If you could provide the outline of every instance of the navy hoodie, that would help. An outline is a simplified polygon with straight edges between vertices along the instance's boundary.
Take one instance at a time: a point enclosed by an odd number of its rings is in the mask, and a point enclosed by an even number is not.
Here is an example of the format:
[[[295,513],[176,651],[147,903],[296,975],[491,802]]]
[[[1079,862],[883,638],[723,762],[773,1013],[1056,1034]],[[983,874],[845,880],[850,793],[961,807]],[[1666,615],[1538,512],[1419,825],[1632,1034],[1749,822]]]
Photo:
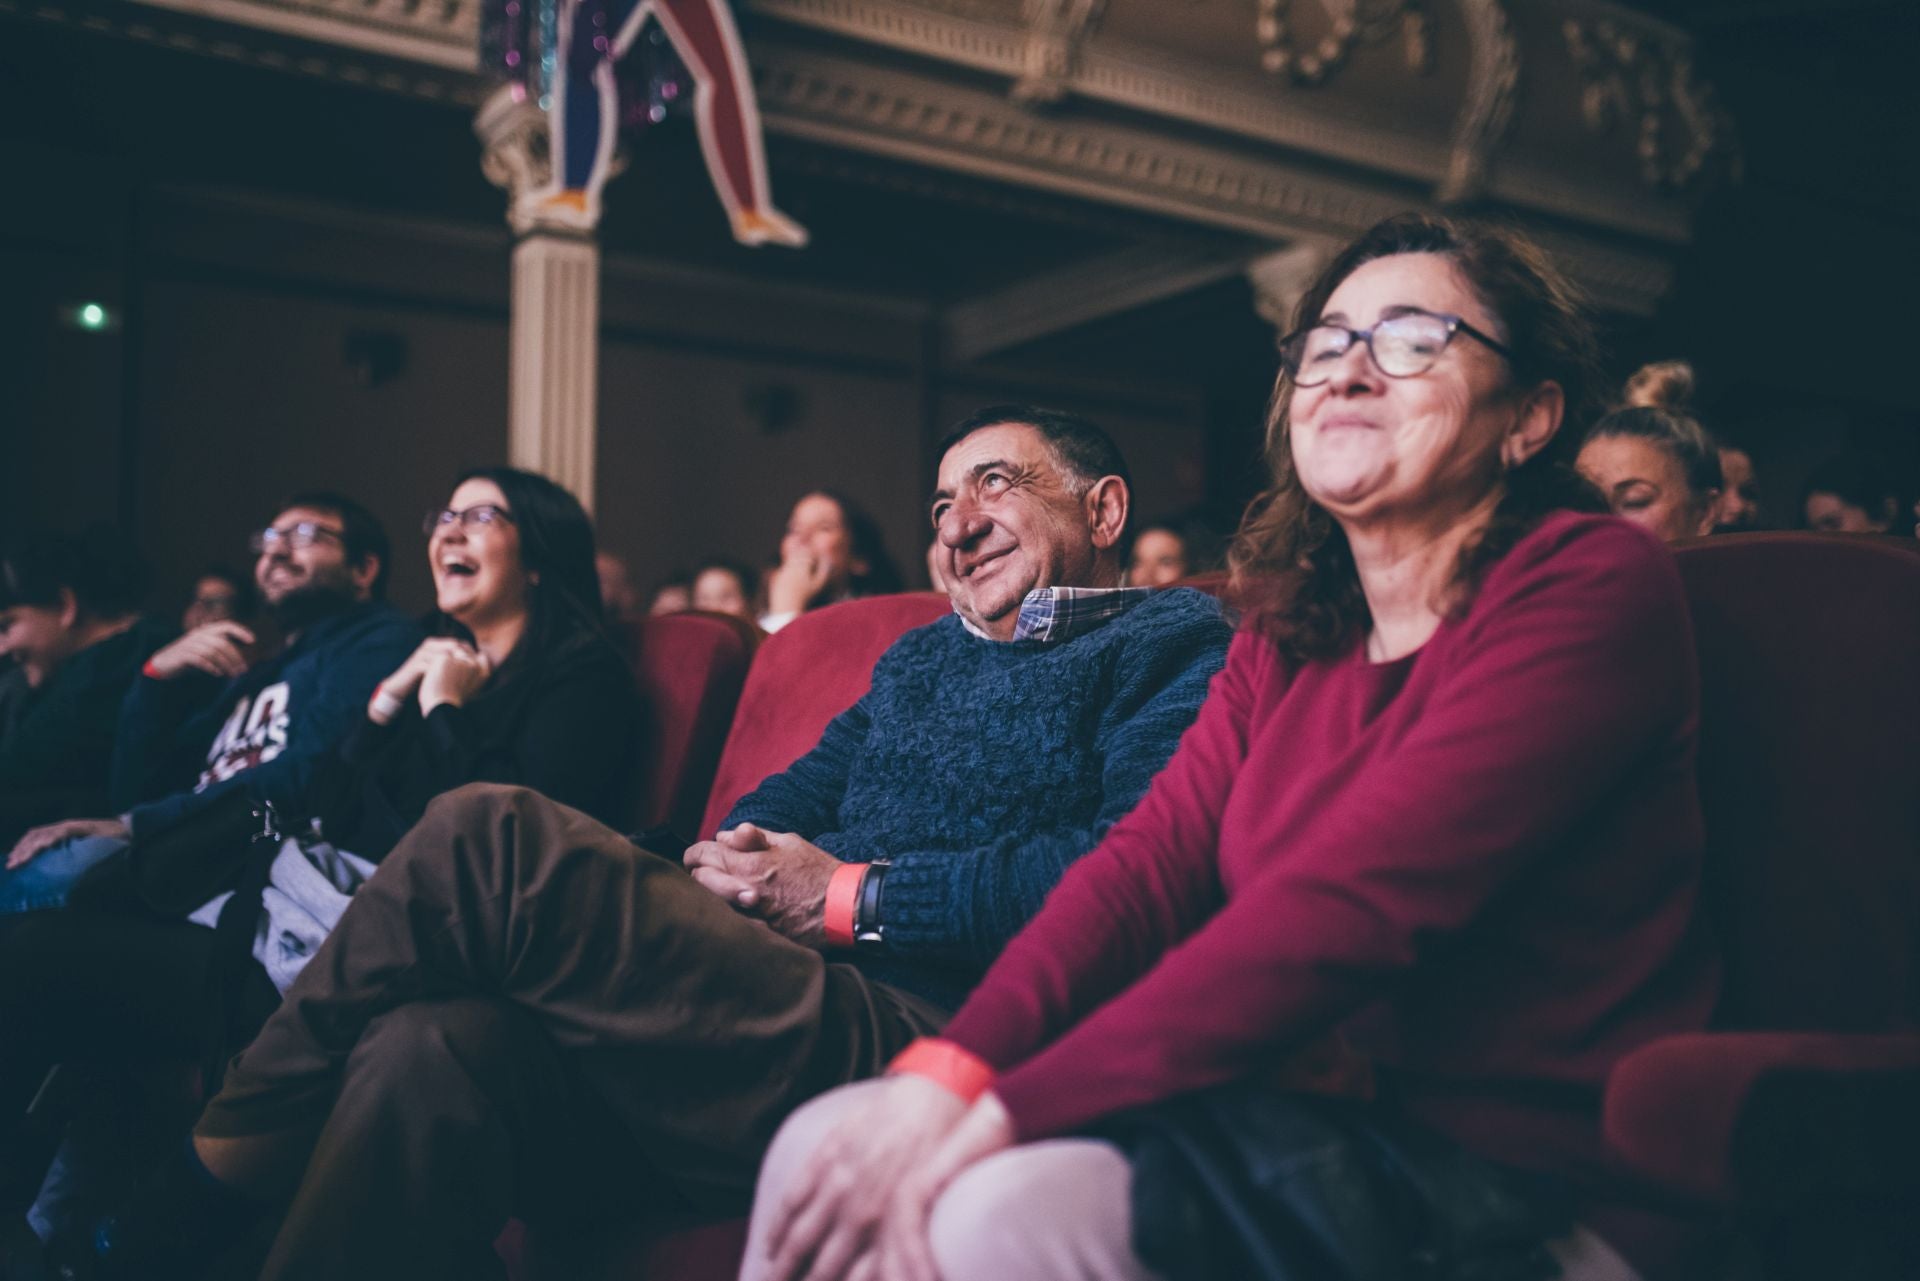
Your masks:
[[[303,794],[318,761],[360,721],[377,683],[398,668],[425,637],[421,627],[385,603],[365,603],[311,624],[283,651],[220,687],[194,673],[171,680],[137,679],[123,703],[115,750],[112,789],[113,806],[127,812],[134,836],[148,836],[190,818],[227,792],[243,786],[288,814],[302,813]]]

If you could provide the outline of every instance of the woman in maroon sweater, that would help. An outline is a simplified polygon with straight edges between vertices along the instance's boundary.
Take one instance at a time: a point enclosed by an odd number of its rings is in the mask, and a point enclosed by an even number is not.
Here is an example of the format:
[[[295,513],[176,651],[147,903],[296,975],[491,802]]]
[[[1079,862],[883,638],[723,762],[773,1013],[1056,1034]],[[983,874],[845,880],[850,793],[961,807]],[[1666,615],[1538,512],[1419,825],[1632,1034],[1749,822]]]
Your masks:
[[[1507,233],[1410,215],[1378,225],[1338,257],[1304,298],[1284,355],[1270,433],[1275,487],[1235,549],[1235,589],[1247,620],[1198,720],[1139,808],[1070,873],[937,1041],[915,1043],[889,1078],[828,1096],[790,1121],[762,1171],[747,1278],[1124,1277],[1191,1274],[1350,1276],[1446,1276],[1486,1263],[1484,1223],[1436,1241],[1448,1198],[1519,1204],[1524,1240],[1495,1243],[1506,1277],[1553,1275],[1540,1242],[1571,1227],[1554,1248],[1575,1275],[1632,1275],[1603,1237],[1657,1271],[1657,1224],[1599,1142],[1600,1091],[1613,1063],[1650,1038],[1705,1025],[1718,968],[1695,917],[1703,843],[1693,768],[1698,695],[1678,574],[1653,537],[1609,517],[1570,471],[1594,342],[1563,281],[1537,250]],[[1318,1190],[1369,1226],[1340,1240],[1288,1184],[1249,1216],[1262,1225],[1294,1213],[1295,1258],[1280,1266],[1229,1253],[1200,1268],[1205,1228],[1146,1262],[1138,1252],[1167,1199],[1192,1192],[1177,1177],[1146,1198],[1141,1118],[1192,1146],[1199,1124],[1229,1184],[1359,1151],[1354,1176]],[[1287,1232],[1259,1228],[1263,1246],[1287,1253]]]

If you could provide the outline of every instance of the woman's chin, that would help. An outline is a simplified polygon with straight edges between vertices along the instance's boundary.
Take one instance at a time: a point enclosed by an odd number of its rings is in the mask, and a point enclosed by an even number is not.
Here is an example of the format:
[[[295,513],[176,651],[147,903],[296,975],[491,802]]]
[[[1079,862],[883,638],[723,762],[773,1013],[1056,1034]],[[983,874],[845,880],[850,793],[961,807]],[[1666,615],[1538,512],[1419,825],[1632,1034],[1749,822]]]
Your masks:
[[[1303,485],[1309,497],[1318,504],[1337,515],[1358,509],[1383,488],[1380,478],[1371,474],[1317,478]]]

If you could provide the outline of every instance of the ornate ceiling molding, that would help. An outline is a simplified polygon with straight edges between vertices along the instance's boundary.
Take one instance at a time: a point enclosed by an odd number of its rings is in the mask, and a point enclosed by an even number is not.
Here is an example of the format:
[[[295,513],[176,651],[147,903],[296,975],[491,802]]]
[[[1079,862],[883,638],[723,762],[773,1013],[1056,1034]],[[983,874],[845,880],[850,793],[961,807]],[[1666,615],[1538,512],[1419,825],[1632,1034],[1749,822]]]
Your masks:
[[[899,157],[1286,239],[1316,230],[1348,235],[1409,204],[1404,195],[1279,164],[1224,147],[1175,139],[1143,129],[1083,120],[1037,116],[1000,95],[896,70],[880,70],[859,60],[763,43],[756,48],[756,79],[763,119],[772,131]]]
[[[1241,88],[1219,76],[1146,49],[1083,44],[1075,63],[1060,80],[1065,93],[1203,125],[1371,168],[1383,168],[1423,183],[1438,183],[1445,168],[1432,149],[1402,134],[1367,128],[1294,97],[1258,87]],[[755,14],[956,65],[1020,79],[1027,69],[1027,34],[1023,28],[881,0],[742,0]]]
[[[1294,44],[1290,18],[1295,0],[1256,0],[1256,36],[1261,52],[1261,70],[1303,86],[1320,85],[1342,67],[1357,47],[1383,43],[1397,33],[1402,34],[1408,70],[1425,73],[1431,67],[1431,46],[1428,19],[1420,0],[1320,0],[1331,16],[1331,28],[1314,48],[1303,51]]]
[[[1623,124],[1633,130],[1635,151],[1643,180],[1651,187],[1676,191],[1693,184],[1715,152],[1730,149],[1731,124],[1708,86],[1694,77],[1690,44],[1636,21],[1602,17],[1567,19],[1562,26],[1567,48],[1581,79],[1581,110],[1587,126],[1596,133],[1606,133]]]
[[[477,71],[480,0],[132,0],[140,4],[204,18],[232,22],[342,47],[464,71]]]
[[[1075,69],[1081,48],[1097,24],[1105,0],[1025,0],[1025,18],[1028,30],[1025,55],[1026,71],[1014,85],[1013,94],[1017,100],[1037,104],[1055,103],[1065,96],[1069,80]]]
[[[1066,96],[1195,125],[1422,186],[1444,205],[1490,199],[1635,236],[1682,244],[1688,236],[1688,211],[1655,191],[1640,191],[1543,159],[1526,160],[1501,154],[1513,126],[1522,78],[1522,52],[1507,0],[1423,0],[1430,10],[1439,3],[1460,14],[1471,57],[1470,83],[1445,142],[1393,124],[1359,120],[1319,92],[1272,87],[1255,67],[1239,77],[1149,48],[1115,43],[1096,22],[1082,32],[1073,58],[1052,88]],[[1014,23],[994,21],[972,6],[955,11],[895,0],[741,0],[754,14],[836,36],[1018,81],[1028,72],[1028,32]],[[1378,17],[1388,3],[1400,17],[1401,0],[1321,0]],[[1595,12],[1590,0],[1552,0],[1539,6],[1548,20],[1560,12]],[[1648,41],[1685,40],[1671,29],[1650,21],[1644,28]],[[1604,5],[1596,11],[1622,21],[1633,16]],[[755,51],[778,36],[762,28]],[[1072,0],[1027,0],[1058,5]],[[1254,0],[1230,0],[1251,9]]]
[[[1421,203],[1417,196],[1392,183],[1370,184],[1284,163],[1240,149],[1107,122],[1036,114],[987,89],[964,87],[918,72],[878,68],[856,59],[762,41],[755,48],[756,82],[763,119],[769,131],[834,146],[1166,215],[1287,243],[1353,236],[1381,218]],[[1634,313],[1648,313],[1667,286],[1670,270],[1662,257],[1633,250],[1610,248],[1581,236],[1562,232],[1551,237],[1557,253],[1607,307]]]
[[[421,61],[414,46],[405,40],[382,47],[377,37],[333,44],[328,37],[253,23],[253,3],[231,3],[225,7],[246,11],[229,19],[203,20],[213,6],[159,3],[147,0],[0,0],[0,15],[80,28],[86,31],[287,73],[338,82],[422,99],[478,107],[488,90],[478,74],[477,50],[462,67],[446,56]]]
[[[1459,0],[1470,38],[1472,63],[1468,94],[1453,131],[1448,170],[1435,195],[1444,205],[1474,202],[1486,193],[1488,171],[1494,152],[1504,140],[1512,121],[1521,75],[1521,54],[1502,0]]]

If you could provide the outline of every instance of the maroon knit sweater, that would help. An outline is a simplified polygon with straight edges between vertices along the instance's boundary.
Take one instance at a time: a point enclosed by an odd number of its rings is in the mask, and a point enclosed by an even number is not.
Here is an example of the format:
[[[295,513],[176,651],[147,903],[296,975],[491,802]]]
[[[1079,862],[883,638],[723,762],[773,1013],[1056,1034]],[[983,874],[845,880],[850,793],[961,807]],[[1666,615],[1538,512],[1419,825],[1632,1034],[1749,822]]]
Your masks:
[[[1694,770],[1698,695],[1690,628],[1679,579],[1667,550],[1642,530],[1610,518],[1558,514],[1528,535],[1490,571],[1469,609],[1405,659],[1371,665],[1360,647],[1342,659],[1293,665],[1253,632],[1239,635],[1198,719],[1137,810],[1071,870],[945,1032],[1001,1071],[994,1087],[1025,1138],[1067,1132],[1126,1108],[1274,1070],[1287,1055],[1340,1027],[1415,1114],[1475,1152],[1601,1191],[1614,1181],[1599,1153],[1599,1093],[1610,1067],[1630,1049],[1662,1034],[1704,1027],[1717,991],[1718,963],[1695,914],[1704,845]]]

